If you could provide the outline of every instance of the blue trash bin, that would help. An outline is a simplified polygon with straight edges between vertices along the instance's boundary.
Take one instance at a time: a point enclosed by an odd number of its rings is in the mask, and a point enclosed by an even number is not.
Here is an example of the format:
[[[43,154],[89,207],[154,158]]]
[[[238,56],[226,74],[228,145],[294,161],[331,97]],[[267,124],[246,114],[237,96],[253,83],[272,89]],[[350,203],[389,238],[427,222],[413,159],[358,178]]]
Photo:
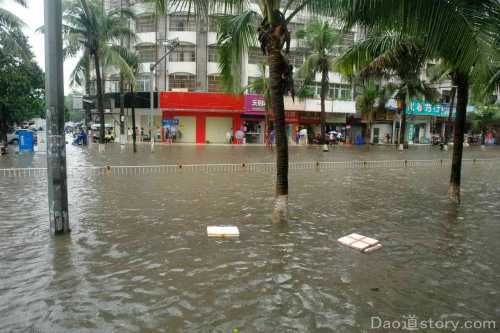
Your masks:
[[[32,131],[28,130],[19,130],[17,131],[19,146],[19,152],[33,152],[34,150],[34,136]]]

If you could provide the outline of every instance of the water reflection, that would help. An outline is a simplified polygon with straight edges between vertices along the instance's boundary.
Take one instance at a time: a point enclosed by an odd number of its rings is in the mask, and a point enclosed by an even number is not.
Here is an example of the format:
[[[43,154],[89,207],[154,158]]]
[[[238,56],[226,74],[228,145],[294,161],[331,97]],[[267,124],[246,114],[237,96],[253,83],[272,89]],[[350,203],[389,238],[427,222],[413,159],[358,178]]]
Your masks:
[[[273,175],[264,173],[194,174],[94,177],[87,175],[69,180],[71,235],[65,238],[51,238],[48,232],[46,181],[42,179],[0,179],[0,242],[0,331],[25,331],[31,328],[47,332],[88,331],[228,332],[235,327],[244,332],[361,332],[369,329],[371,315],[394,320],[411,313],[421,318],[496,319],[500,299],[497,286],[500,275],[499,255],[500,215],[500,173],[481,165],[467,165],[464,171],[464,198],[462,206],[450,205],[446,199],[448,170],[438,168],[301,171],[291,173],[289,226],[273,226],[271,222]],[[383,250],[364,256],[338,244],[335,239],[352,232],[358,232],[382,240]],[[241,229],[240,239],[207,239],[206,224],[233,224]],[[115,158],[117,164],[129,158],[126,151],[117,156],[97,157],[83,151],[70,157],[77,164],[100,164]],[[210,155],[202,150],[192,154]]]

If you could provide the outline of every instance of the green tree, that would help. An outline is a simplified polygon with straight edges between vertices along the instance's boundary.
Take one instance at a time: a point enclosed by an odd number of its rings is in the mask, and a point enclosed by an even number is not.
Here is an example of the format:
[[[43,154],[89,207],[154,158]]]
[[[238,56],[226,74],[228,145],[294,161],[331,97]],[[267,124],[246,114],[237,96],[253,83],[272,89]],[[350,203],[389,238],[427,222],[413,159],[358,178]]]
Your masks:
[[[320,144],[324,144],[326,135],[326,118],[325,103],[329,89],[329,72],[334,70],[334,63],[335,57],[334,55],[336,46],[338,46],[342,39],[342,35],[337,32],[328,21],[314,20],[306,25],[305,28],[297,31],[297,38],[305,41],[305,46],[308,51],[304,64],[299,70],[298,75],[305,78],[306,82],[314,81],[315,76],[317,73],[321,74],[321,87],[320,91],[321,107],[321,113],[320,117],[321,127],[321,139]]]
[[[372,77],[389,79],[396,78],[397,82],[394,87],[397,92],[395,97],[401,101],[401,131],[400,135],[403,140],[404,146],[407,144],[406,139],[406,110],[412,98],[424,98],[429,101],[434,101],[438,94],[436,90],[429,86],[426,82],[421,79],[421,74],[428,57],[421,39],[402,35],[398,33],[390,32],[369,34],[366,39],[355,44],[347,50],[345,54],[340,57],[338,61],[338,65],[344,73],[350,75],[357,71],[363,77]]]
[[[365,136],[371,144],[372,143],[371,136],[371,130],[375,114],[377,110],[377,102],[381,92],[378,85],[371,81],[368,81],[362,88],[360,93],[356,97],[356,108],[363,116],[367,122],[367,126]]]
[[[441,58],[450,64],[452,69],[451,74],[453,85],[457,87],[457,102],[455,123],[453,155],[448,196],[454,202],[460,202],[461,169],[466,112],[469,96],[471,78],[478,72],[485,72],[492,62],[492,57],[498,60],[496,53],[498,49],[498,32],[500,24],[500,3],[496,0],[483,0],[479,1],[465,0],[398,0],[358,1],[353,5],[353,1],[345,0],[352,5],[344,17],[348,27],[356,25],[364,26],[379,31],[396,31],[404,35],[415,36],[426,36],[423,40],[426,54]]]
[[[105,66],[110,65],[118,67],[122,73],[133,77],[132,69],[128,65],[125,59],[126,55],[130,51],[119,45],[122,39],[135,40],[135,34],[130,28],[127,20],[135,17],[132,11],[122,8],[105,11],[101,1],[95,0],[69,0],[65,2],[63,17],[64,38],[66,43],[65,53],[71,56],[83,52],[73,73],[74,78],[79,75],[87,80],[90,76],[88,69],[92,66],[95,72],[97,102],[100,124],[100,142],[104,143],[105,122],[104,117],[104,95],[102,79],[102,71]]]
[[[13,13],[6,9],[0,7],[0,31],[12,31],[19,28],[23,25],[23,22]],[[27,6],[26,0],[11,0],[11,2],[13,2],[25,7]],[[5,0],[0,0],[0,5],[5,2],[3,1]]]
[[[332,16],[339,13],[339,0],[298,0],[294,1],[268,0],[249,1],[245,0],[151,0],[157,4],[159,13],[164,13],[167,3],[172,7],[179,10],[186,9],[193,9],[197,18],[204,17],[210,14],[220,14],[222,9],[224,14],[220,15],[218,37],[221,76],[223,83],[234,91],[241,91],[240,74],[241,55],[250,47],[259,44],[263,53],[267,58],[271,91],[271,107],[274,117],[274,126],[276,137],[276,197],[273,218],[273,222],[283,222],[287,221],[288,181],[288,141],[285,126],[284,95],[293,92],[292,68],[288,61],[290,34],[287,27],[289,22],[299,13],[304,12]]]
[[[34,60],[34,56],[31,51],[27,39],[19,29],[13,29],[0,31],[0,128],[0,141],[7,142],[6,134],[10,126],[37,116],[43,116],[44,102],[44,74]]]

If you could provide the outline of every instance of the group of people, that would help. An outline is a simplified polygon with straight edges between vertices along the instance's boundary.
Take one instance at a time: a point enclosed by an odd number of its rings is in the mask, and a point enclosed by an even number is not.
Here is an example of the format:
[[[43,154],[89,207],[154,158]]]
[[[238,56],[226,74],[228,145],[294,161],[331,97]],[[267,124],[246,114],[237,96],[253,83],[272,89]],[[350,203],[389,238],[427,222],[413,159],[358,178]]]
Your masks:
[[[164,136],[166,143],[171,144],[175,141],[180,138],[181,134],[181,133],[176,126],[169,126],[164,128]]]
[[[243,129],[238,129],[235,134],[232,128],[227,131],[225,136],[226,138],[226,142],[227,144],[231,144],[235,143],[238,144],[242,144],[246,143],[245,136]]]
[[[136,139],[139,142],[143,141],[144,134],[145,132],[144,128],[135,127]],[[127,138],[130,143],[132,141],[133,131],[130,127],[129,127],[127,131]]]

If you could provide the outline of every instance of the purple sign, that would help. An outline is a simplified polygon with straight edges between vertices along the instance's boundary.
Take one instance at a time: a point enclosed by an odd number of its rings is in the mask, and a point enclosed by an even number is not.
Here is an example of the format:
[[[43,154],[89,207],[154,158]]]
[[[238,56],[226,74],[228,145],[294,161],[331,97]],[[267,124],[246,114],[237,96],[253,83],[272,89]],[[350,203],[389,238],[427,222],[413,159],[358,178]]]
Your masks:
[[[264,96],[255,94],[251,94],[249,95],[245,95],[245,107],[244,114],[253,115],[263,115],[265,112],[265,103]]]

